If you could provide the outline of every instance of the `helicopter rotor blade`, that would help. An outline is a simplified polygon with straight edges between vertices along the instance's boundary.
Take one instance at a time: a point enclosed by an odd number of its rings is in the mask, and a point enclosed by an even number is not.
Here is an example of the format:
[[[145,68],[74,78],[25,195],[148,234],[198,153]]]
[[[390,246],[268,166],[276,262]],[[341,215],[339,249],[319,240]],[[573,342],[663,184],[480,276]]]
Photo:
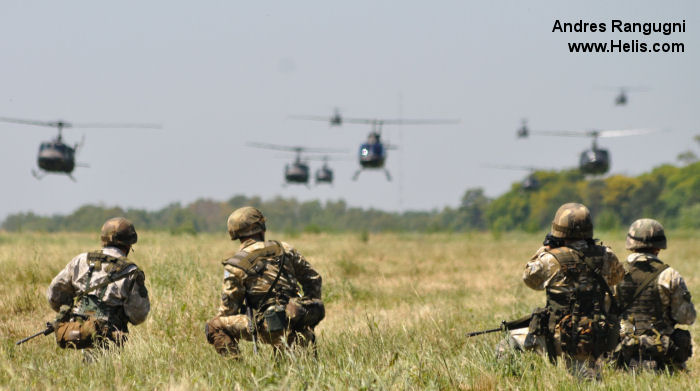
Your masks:
[[[54,122],[43,121],[29,120],[12,118],[4,117],[0,117],[0,122],[4,122],[21,124],[30,125],[50,127],[56,127],[58,123]]]
[[[383,124],[389,124],[412,125],[445,124],[457,124],[461,122],[459,119],[385,119],[387,120],[382,120]]]
[[[319,121],[328,122],[332,120],[332,118],[327,116],[306,115],[289,115],[288,118],[291,119],[304,120],[308,120]]]
[[[377,119],[363,118],[343,118],[343,121],[347,123],[364,124],[389,125],[416,125],[439,124],[456,124],[460,123],[460,119],[383,119],[375,118]]]
[[[485,164],[481,167],[496,169],[512,170],[521,171],[540,171],[544,170],[544,169],[532,166],[507,165],[497,164]]]
[[[287,146],[274,144],[254,142],[247,142],[246,145],[257,148],[276,150],[300,153],[302,152],[315,153],[345,153],[348,151],[339,149],[325,148],[304,147],[300,146]]]
[[[603,130],[598,132],[598,137],[604,138],[615,137],[620,137],[637,135],[648,134],[658,132],[660,131],[656,129],[621,129],[619,130]]]
[[[143,123],[82,123],[78,124],[71,124],[71,127],[76,128],[130,128],[153,129],[163,129],[163,126],[159,124]]]

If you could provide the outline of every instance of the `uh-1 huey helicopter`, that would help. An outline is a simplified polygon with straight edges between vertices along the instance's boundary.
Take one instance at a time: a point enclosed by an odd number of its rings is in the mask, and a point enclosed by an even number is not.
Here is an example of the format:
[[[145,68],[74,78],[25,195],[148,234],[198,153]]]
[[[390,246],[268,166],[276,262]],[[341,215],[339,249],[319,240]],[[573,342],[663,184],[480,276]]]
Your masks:
[[[293,119],[311,120],[328,122],[330,126],[339,126],[344,123],[361,124],[368,124],[372,127],[366,141],[360,145],[358,156],[360,167],[353,176],[352,180],[357,180],[361,172],[366,169],[383,170],[388,181],[391,181],[392,178],[389,172],[385,167],[385,163],[388,150],[397,149],[397,146],[381,142],[381,132],[383,125],[405,125],[438,124],[454,124],[459,123],[459,120],[447,119],[390,119],[368,118],[349,118],[341,116],[340,111],[336,108],[333,114],[329,117],[310,115],[299,115],[289,116]]]
[[[604,89],[613,90],[617,90],[618,94],[615,96],[614,103],[617,106],[623,106],[627,105],[628,101],[628,94],[630,91],[641,92],[648,91],[648,87],[631,87],[622,86],[618,87],[603,87]]]
[[[335,161],[342,160],[350,160],[346,159],[337,157],[333,157],[326,155],[321,156],[308,156],[307,159],[310,160],[319,160],[323,162],[323,165],[316,170],[314,176],[316,185],[325,184],[333,185],[334,177],[334,172],[327,163],[331,160]]]
[[[636,129],[614,130],[565,131],[531,131],[524,120],[523,125],[518,129],[516,134],[520,138],[526,138],[531,134],[553,136],[578,137],[592,137],[592,148],[582,151],[579,158],[579,170],[585,174],[600,175],[607,173],[609,171],[611,159],[609,151],[605,149],[599,148],[597,142],[598,138],[618,137],[638,135],[652,133],[656,131],[652,129]]]
[[[507,170],[522,171],[529,171],[528,175],[520,182],[521,188],[525,191],[534,191],[538,190],[541,186],[540,180],[536,178],[535,171],[546,171],[543,169],[531,166],[507,165],[494,165],[488,164],[483,167],[490,168]]]
[[[57,136],[54,140],[42,142],[40,145],[37,160],[37,164],[40,171],[32,170],[32,174],[35,178],[40,179],[50,173],[66,174],[71,180],[75,181],[72,172],[76,166],[85,167],[89,166],[82,163],[76,163],[75,159],[77,153],[84,143],[84,139],[79,143],[70,146],[64,143],[62,132],[64,128],[145,128],[158,129],[162,126],[151,124],[138,124],[126,123],[118,124],[90,123],[76,124],[64,121],[42,121],[19,119],[14,118],[0,117],[0,122],[4,122],[20,124],[41,126],[58,128],[58,132]]]
[[[294,159],[291,163],[286,165],[284,171],[285,184],[303,184],[308,186],[310,174],[310,169],[307,160],[317,160],[312,157],[302,157],[302,153],[343,153],[346,151],[327,148],[314,148],[298,146],[288,146],[264,143],[250,142],[246,144],[251,147],[295,153]],[[316,183],[332,183],[333,179],[333,172],[325,161],[323,167],[316,172]]]

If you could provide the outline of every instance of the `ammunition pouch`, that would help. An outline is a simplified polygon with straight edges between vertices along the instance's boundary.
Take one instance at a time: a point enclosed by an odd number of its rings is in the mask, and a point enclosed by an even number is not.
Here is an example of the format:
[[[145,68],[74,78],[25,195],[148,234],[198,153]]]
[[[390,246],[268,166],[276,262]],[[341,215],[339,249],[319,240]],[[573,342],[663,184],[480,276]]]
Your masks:
[[[287,324],[287,319],[285,311],[285,307],[281,305],[276,305],[268,307],[263,313],[263,316],[265,328],[269,333],[280,331],[285,329]]]
[[[65,322],[58,322],[55,332],[57,345],[62,348],[83,349],[94,347],[99,341],[110,337],[109,327],[106,322],[89,316],[87,319],[73,320]]]
[[[556,324],[554,333],[559,335],[562,351],[574,356],[580,355],[598,357],[606,353],[614,350],[619,340],[619,323],[605,317],[605,315],[596,315],[592,317],[583,316],[576,319],[571,314],[567,314]]]

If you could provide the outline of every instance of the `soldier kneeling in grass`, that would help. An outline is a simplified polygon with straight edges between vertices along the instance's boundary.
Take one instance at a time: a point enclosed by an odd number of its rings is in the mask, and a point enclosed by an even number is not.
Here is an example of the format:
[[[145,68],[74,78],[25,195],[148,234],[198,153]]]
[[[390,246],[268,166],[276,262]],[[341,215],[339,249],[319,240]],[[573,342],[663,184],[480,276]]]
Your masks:
[[[49,304],[59,315],[53,325],[58,345],[62,348],[84,349],[93,347],[106,348],[112,344],[120,346],[125,342],[128,334],[128,323],[139,324],[145,320],[150,310],[150,303],[145,283],[144,273],[126,258],[132,247],[137,241],[137,234],[132,223],[124,218],[112,218],[104,224],[101,231],[103,249],[78,255],[52,280],[47,293]]]
[[[675,270],[662,262],[658,257],[660,250],[668,248],[663,226],[658,221],[651,219],[639,219],[630,226],[626,241],[626,248],[632,252],[624,264],[626,273],[623,280],[618,286],[618,298],[622,308],[621,331],[621,341],[616,351],[617,362],[620,366],[632,369],[640,368],[661,370],[666,369],[673,370],[684,369],[686,360],[692,355],[692,340],[689,331],[674,327],[679,324],[691,325],[696,320],[696,313],[690,293],[682,276]]]
[[[218,314],[206,324],[205,332],[208,341],[220,354],[234,358],[239,358],[239,339],[252,340],[257,353],[257,339],[272,345],[277,353],[295,344],[304,345],[315,344],[314,327],[326,316],[321,296],[322,279],[302,255],[286,243],[265,239],[265,218],[257,208],[243,207],[233,212],[228,219],[228,231],[232,240],[239,239],[241,243],[238,251],[226,257],[223,262],[224,268],[223,290]],[[299,293],[301,285],[303,296]]]

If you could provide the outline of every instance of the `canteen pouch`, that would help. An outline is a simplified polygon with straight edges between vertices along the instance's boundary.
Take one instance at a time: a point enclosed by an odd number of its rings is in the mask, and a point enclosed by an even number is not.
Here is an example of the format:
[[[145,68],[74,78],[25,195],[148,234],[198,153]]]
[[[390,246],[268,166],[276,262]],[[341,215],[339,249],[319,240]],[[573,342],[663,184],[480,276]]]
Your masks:
[[[266,328],[268,332],[274,332],[283,330],[285,328],[286,318],[285,311],[285,307],[279,305],[275,305],[267,308],[264,312],[263,316]]]
[[[90,316],[87,320],[81,321],[71,321],[59,323],[55,331],[56,341],[59,347],[64,349],[68,348],[75,349],[84,349],[93,347],[103,328],[102,322]]]

